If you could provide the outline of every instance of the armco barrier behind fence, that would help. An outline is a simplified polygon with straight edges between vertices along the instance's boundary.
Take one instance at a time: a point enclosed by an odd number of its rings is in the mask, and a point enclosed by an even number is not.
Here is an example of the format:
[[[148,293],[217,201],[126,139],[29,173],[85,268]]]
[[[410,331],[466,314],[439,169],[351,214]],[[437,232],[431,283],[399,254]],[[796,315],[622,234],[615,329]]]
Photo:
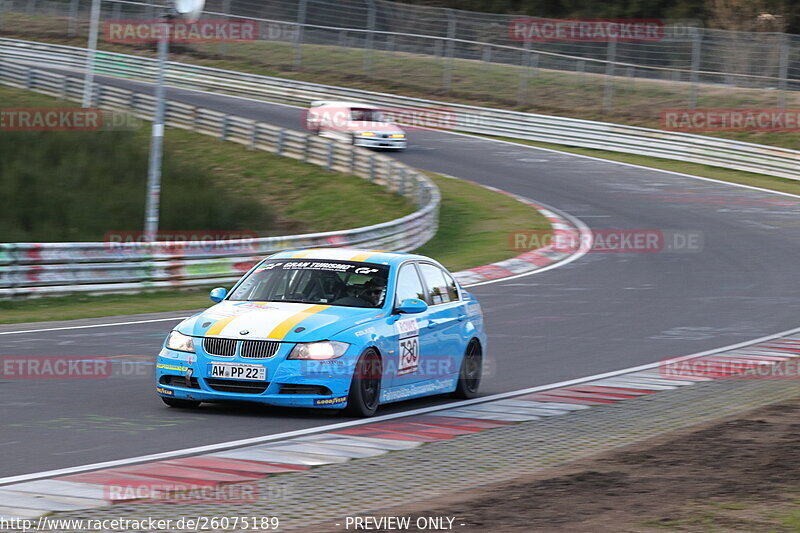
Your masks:
[[[348,246],[405,251],[415,249],[429,240],[438,228],[439,190],[426,176],[382,154],[306,134],[175,102],[169,102],[166,115],[166,125],[218,136],[222,139],[322,166],[331,170],[355,174],[409,198],[418,206],[418,210],[402,218],[379,224],[343,231],[216,242],[211,248],[205,243],[155,243],[144,249],[141,244],[123,245],[99,242],[73,243],[0,243],[0,298],[78,292],[119,292],[155,288],[229,283],[237,279],[260,258],[277,250],[291,248]],[[8,62],[0,62],[0,83],[74,100],[81,100],[83,84],[81,79]],[[104,85],[95,94],[95,107],[123,111],[145,119],[152,117],[154,100],[153,96]]]
[[[172,62],[168,67],[167,81],[169,85],[304,106],[315,100],[336,99],[356,100],[392,108],[439,110],[447,115],[447,120],[453,129],[460,131],[650,156],[727,168],[793,179],[800,179],[800,151],[704,136],[599,122],[478,107],[330,86]],[[41,43],[0,39],[0,58],[62,68],[84,69],[86,49]],[[137,56],[104,52],[98,55],[96,70],[98,74],[148,81],[154,81],[156,64],[153,59]]]

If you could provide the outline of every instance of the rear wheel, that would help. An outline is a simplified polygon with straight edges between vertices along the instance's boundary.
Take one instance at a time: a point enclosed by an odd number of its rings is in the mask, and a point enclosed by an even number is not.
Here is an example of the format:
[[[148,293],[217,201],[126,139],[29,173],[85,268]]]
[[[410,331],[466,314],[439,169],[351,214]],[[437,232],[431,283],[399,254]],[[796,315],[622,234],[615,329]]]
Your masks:
[[[453,394],[454,398],[469,399],[477,396],[482,374],[482,352],[480,344],[476,339],[472,339],[468,345],[463,358],[460,371],[457,388]]]
[[[161,397],[161,399],[167,406],[175,408],[196,408],[200,405],[200,401],[187,400],[171,398]]]
[[[369,347],[360,357],[356,365],[349,392],[347,405],[345,412],[351,416],[366,417],[373,416],[378,408],[380,396],[382,370],[380,357],[375,349]]]

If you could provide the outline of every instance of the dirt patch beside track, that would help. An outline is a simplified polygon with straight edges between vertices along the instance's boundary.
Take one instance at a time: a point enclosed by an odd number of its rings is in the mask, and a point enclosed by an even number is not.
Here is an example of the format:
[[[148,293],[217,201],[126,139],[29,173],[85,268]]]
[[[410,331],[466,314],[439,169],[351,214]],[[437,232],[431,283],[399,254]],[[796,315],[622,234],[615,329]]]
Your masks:
[[[375,516],[412,516],[411,525],[421,516],[455,517],[454,531],[519,531],[619,532],[624,531],[800,531],[800,399],[752,411],[744,415],[685,431],[667,434],[638,444],[548,470],[536,475],[427,501],[423,504],[390,509]]]

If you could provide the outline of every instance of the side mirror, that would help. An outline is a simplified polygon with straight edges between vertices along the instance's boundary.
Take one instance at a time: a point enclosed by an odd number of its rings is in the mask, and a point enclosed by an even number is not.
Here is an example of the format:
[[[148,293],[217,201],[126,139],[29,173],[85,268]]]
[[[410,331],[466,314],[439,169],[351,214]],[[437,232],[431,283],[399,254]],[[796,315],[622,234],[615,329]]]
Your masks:
[[[396,307],[396,312],[403,314],[416,314],[424,312],[428,309],[427,303],[419,299],[414,298],[410,298],[402,301],[399,306]]]
[[[210,290],[210,298],[213,302],[217,303],[221,301],[226,297],[227,293],[227,289],[220,287]]]

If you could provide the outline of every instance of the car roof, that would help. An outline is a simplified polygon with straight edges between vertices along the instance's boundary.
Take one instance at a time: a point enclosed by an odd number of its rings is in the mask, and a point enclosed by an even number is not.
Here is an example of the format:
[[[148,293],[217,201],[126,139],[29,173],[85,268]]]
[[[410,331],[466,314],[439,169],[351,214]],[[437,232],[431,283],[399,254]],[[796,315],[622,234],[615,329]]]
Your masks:
[[[352,108],[373,109],[381,109],[377,106],[373,105],[359,102],[345,101],[315,101],[311,103],[311,107],[320,107],[331,106]]]
[[[268,259],[328,259],[392,265],[398,264],[406,260],[412,259],[427,260],[431,261],[431,259],[424,256],[409,253],[378,250],[366,250],[347,248],[318,248],[316,249],[309,249],[287,250],[279,252],[268,257]]]

